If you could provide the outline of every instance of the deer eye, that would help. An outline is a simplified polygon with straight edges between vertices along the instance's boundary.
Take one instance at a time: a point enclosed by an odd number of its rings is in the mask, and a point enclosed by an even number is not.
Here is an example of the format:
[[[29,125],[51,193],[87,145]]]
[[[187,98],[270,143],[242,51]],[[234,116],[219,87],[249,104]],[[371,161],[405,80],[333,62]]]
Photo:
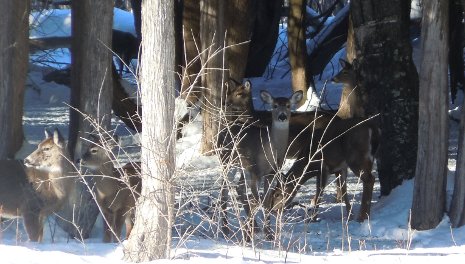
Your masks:
[[[44,151],[48,151],[52,148],[48,147],[43,147],[42,150]]]
[[[93,154],[96,154],[97,153],[97,149],[94,148],[89,151]]]

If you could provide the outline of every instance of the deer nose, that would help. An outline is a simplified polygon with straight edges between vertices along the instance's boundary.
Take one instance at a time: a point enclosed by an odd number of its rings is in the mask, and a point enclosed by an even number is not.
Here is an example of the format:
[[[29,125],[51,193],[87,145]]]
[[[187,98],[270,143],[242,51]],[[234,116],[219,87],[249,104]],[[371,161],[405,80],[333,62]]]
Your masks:
[[[282,121],[286,121],[287,119],[287,115],[285,113],[281,113],[278,117],[279,120]]]

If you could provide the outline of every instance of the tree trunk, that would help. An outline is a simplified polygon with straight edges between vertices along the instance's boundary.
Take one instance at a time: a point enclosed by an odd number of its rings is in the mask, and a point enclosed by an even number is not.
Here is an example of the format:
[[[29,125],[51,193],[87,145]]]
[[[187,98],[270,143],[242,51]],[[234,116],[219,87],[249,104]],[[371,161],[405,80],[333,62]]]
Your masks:
[[[419,230],[431,229],[437,226],[442,219],[446,208],[446,188],[448,145],[448,20],[448,1],[424,0],[422,27],[422,53],[428,56],[423,56],[420,71],[420,84],[418,154],[412,208],[411,224],[412,228]]]
[[[113,1],[101,1],[81,0],[73,3],[72,12],[72,29],[73,33],[72,48],[72,65],[71,82],[72,88],[71,97],[70,122],[68,147],[72,159],[80,157],[82,138],[86,138],[88,133],[95,130],[109,131],[111,123],[112,89],[112,54],[108,47],[111,47],[113,18]],[[74,236],[87,238],[95,222],[98,212],[97,208],[85,184],[77,184],[74,194],[69,200],[69,204],[61,214],[66,220],[73,220],[80,230],[76,230],[72,223],[59,221],[64,229]]]
[[[412,49],[409,37],[409,21],[410,1],[398,0],[394,1],[372,0],[353,0],[351,4],[351,16],[355,37],[355,45],[358,63],[356,68],[357,78],[357,86],[361,93],[362,104],[367,115],[380,114],[379,119],[383,137],[378,152],[378,173],[381,185],[381,195],[388,195],[393,188],[402,183],[403,179],[409,179],[414,177],[417,151],[418,115],[418,75],[412,60]]]
[[[241,84],[244,77],[247,64],[248,53],[249,53],[250,38],[252,31],[252,22],[251,17],[253,17],[252,8],[255,5],[255,1],[249,0],[228,0],[226,6],[225,20],[226,28],[226,45],[229,47],[225,50],[226,54],[227,67],[229,70],[229,78]]]
[[[173,127],[174,123],[174,65],[175,54],[174,25],[174,1],[144,1],[142,7],[142,31],[144,37],[142,43],[141,86],[151,89],[142,89],[143,120],[143,130],[141,141],[142,149],[141,155],[142,167],[142,189],[136,210],[136,221],[123,256],[127,261],[146,262],[161,258],[169,258],[173,220],[174,196],[171,177],[174,173],[175,167],[174,147],[175,139]]]
[[[23,110],[24,90],[28,66],[29,44],[28,40],[29,36],[29,1],[23,1],[7,0],[3,2],[0,12],[2,19],[0,26],[0,65],[0,146],[0,159],[14,158],[16,152],[21,148],[24,138],[22,124]]]
[[[465,225],[465,137],[465,107],[462,107],[461,120],[460,124],[459,141],[458,147],[459,151],[457,161],[457,165],[454,184],[454,190],[452,198],[451,206],[449,211],[449,215],[452,227],[460,227]]]
[[[137,37],[139,41],[142,39],[141,28],[141,6],[142,0],[131,0],[131,6],[133,11],[134,17],[134,24],[136,32]]]
[[[305,25],[304,25],[306,9],[306,1],[302,0],[289,0],[289,6],[290,4],[288,23],[288,37],[289,57],[292,75],[291,77],[292,85],[292,90],[296,91],[300,90],[304,92],[304,97],[300,104],[300,105],[304,103],[307,97],[307,93],[309,81],[306,64],[307,52],[305,38]]]
[[[279,33],[279,24],[282,12],[283,0],[270,0],[266,1],[255,1],[256,9],[251,9],[256,13],[251,15],[256,17],[253,25],[253,29],[247,61],[245,76],[246,78],[257,77],[262,77],[271,59],[275,49]]]
[[[200,21],[200,33],[202,45],[202,51],[209,50],[203,54],[202,59],[206,64],[206,69],[202,76],[203,98],[202,112],[203,124],[203,128],[201,152],[206,155],[212,154],[216,144],[215,144],[219,129],[219,112],[221,108],[221,100],[223,92],[223,84],[226,79],[224,69],[228,65],[224,65],[223,52],[224,43],[225,25],[224,26],[225,1],[217,0],[201,0],[200,5],[201,14]]]
[[[463,36],[464,26],[462,22],[463,18],[463,10],[462,3],[457,1],[450,1],[449,16],[449,27],[450,31],[449,40],[449,58],[450,80],[450,87],[451,99],[454,104],[455,101],[458,88],[459,89],[463,90],[464,82],[465,82],[464,77],[463,44]]]
[[[202,91],[199,84],[201,77],[199,74],[201,69],[201,65],[200,58],[198,57],[201,51],[200,32],[200,1],[196,0],[185,0],[183,10],[183,32],[184,48],[183,67],[182,76],[181,97],[185,99],[189,104],[193,104],[201,98]]]

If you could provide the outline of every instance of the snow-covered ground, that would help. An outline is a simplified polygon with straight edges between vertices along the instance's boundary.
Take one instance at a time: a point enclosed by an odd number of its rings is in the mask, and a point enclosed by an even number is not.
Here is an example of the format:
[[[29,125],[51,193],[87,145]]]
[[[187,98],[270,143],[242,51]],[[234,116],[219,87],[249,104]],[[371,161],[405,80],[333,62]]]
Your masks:
[[[172,260],[160,260],[153,263],[296,263],[362,263],[390,263],[435,262],[462,263],[465,256],[465,227],[452,229],[446,215],[436,229],[425,231],[416,231],[409,229],[409,212],[412,200],[413,181],[406,181],[387,197],[379,198],[379,184],[376,182],[370,219],[362,223],[354,221],[346,222],[341,217],[346,207],[333,202],[336,191],[333,183],[326,190],[323,199],[325,203],[320,210],[320,222],[308,223],[304,221],[306,209],[301,207],[290,210],[283,216],[284,221],[283,232],[278,245],[260,241],[253,247],[215,237],[211,224],[209,205],[218,194],[217,181],[220,173],[216,156],[201,156],[198,151],[201,133],[200,118],[185,127],[184,136],[177,144],[177,181],[179,185],[177,197],[178,211],[177,227],[173,231]],[[0,229],[0,264],[19,263],[29,264],[40,263],[122,263],[124,244],[104,244],[100,242],[102,238],[102,220],[98,220],[90,238],[84,241],[69,240],[50,218],[45,227],[45,240],[41,243],[28,242],[20,219],[2,222]],[[48,69],[31,64],[25,98],[24,126],[26,141],[18,158],[22,158],[33,150],[43,137],[44,128],[57,127],[67,136],[69,88],[58,84],[42,82],[42,76]],[[285,75],[287,63],[281,62],[274,68],[273,75],[251,79],[255,92],[265,88],[275,95],[291,95],[289,74]],[[458,124],[450,120],[449,172],[447,189],[448,205],[452,194],[457,150]],[[321,100],[324,106],[335,106],[339,101],[340,87],[328,83]],[[310,181],[301,190],[295,200],[308,207],[314,192],[314,181]],[[361,185],[355,177],[350,177],[348,191],[354,198],[354,210],[358,210],[361,191]],[[137,141],[120,123],[115,121],[117,133],[123,137],[123,147],[132,147]],[[321,93],[325,81],[338,71],[339,64],[333,62],[317,82],[317,94]],[[255,100],[256,109],[264,108],[262,104]],[[126,25],[124,20],[115,19],[117,24]],[[333,61],[344,55],[342,50]]]

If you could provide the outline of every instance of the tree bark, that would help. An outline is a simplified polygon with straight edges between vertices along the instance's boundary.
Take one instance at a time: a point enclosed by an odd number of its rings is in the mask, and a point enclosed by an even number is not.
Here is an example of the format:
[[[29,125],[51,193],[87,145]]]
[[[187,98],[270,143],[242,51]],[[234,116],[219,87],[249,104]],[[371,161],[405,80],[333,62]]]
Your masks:
[[[3,2],[0,12],[2,19],[0,26],[0,33],[2,37],[0,39],[0,128],[0,159],[14,158],[16,152],[21,148],[24,137],[22,125],[24,90],[28,66],[29,44],[28,40],[29,36],[29,9],[30,5],[29,1],[23,1],[7,0]]]
[[[174,194],[172,184],[172,178],[175,168],[175,159],[174,152],[175,138],[173,126],[174,122],[174,62],[175,56],[174,23],[173,19],[174,13],[174,1],[144,1],[142,7],[142,31],[144,37],[142,43],[141,86],[147,88],[142,90],[143,117],[142,121],[144,129],[141,140],[142,150],[141,154],[142,168],[142,189],[136,210],[136,221],[124,253],[124,258],[129,261],[140,262],[146,262],[161,258],[170,258],[171,233],[173,222]]]
[[[267,1],[255,1],[256,8],[252,8],[255,17],[253,25],[253,29],[247,60],[247,64],[245,74],[245,78],[258,77],[262,77],[271,59],[275,49],[279,33],[279,24],[282,12],[283,0],[269,0]]]
[[[423,56],[420,72],[420,84],[418,154],[416,169],[414,190],[411,215],[411,227],[418,230],[432,229],[437,226],[442,219],[446,208],[446,188],[448,145],[448,26],[448,13],[449,1],[423,0],[422,39],[422,53],[428,56]]]
[[[225,50],[226,54],[227,67],[229,70],[229,78],[241,84],[244,77],[247,64],[247,59],[249,51],[250,39],[252,31],[252,22],[251,17],[253,17],[252,8],[256,1],[248,0],[231,0],[226,2],[225,10],[228,10],[225,14],[226,36],[226,45],[229,47]]]
[[[223,60],[224,52],[224,44],[225,26],[224,22],[226,1],[217,0],[201,0],[200,5],[201,14],[200,21],[200,33],[202,45],[202,51],[208,51],[203,53],[202,60],[207,68],[202,76],[203,98],[202,108],[203,128],[201,152],[206,155],[212,154],[216,144],[215,144],[219,129],[219,115],[221,107],[221,100],[223,92],[223,84],[226,79],[224,70],[227,66]]]
[[[449,58],[450,80],[450,87],[451,99],[454,104],[456,96],[458,89],[462,90],[465,82],[464,73],[463,40],[463,36],[464,26],[462,22],[463,18],[463,10],[462,3],[457,1],[450,1],[449,16],[449,27],[450,31],[449,36]]]
[[[199,56],[201,51],[200,32],[200,1],[196,0],[185,0],[183,10],[183,29],[184,51],[181,90],[181,97],[185,99],[190,104],[196,103],[201,97],[202,91],[200,86],[201,76],[199,75],[201,68],[201,62]]]
[[[465,225],[465,122],[461,121],[460,126],[458,150],[459,150],[457,161],[457,165],[454,184],[454,188],[451,205],[449,211],[449,215],[452,227],[456,228]],[[465,120],[465,107],[462,107],[461,120]]]
[[[306,64],[307,52],[305,38],[305,25],[304,25],[306,9],[306,1],[302,0],[289,0],[289,6],[290,4],[288,23],[288,36],[289,58],[291,66],[291,72],[292,90],[296,91],[300,90],[304,92],[304,97],[299,105],[303,104],[306,100],[309,81]]]
[[[356,70],[357,76],[357,86],[361,93],[362,104],[366,115],[380,114],[380,126],[383,137],[378,152],[378,171],[381,187],[381,195],[388,195],[393,188],[402,183],[403,179],[409,179],[414,177],[417,151],[418,115],[418,75],[412,59],[412,49],[409,37],[409,21],[410,1],[355,0],[351,3],[351,17],[354,29],[356,54],[359,65]]]
[[[113,18],[113,1],[98,1],[85,0],[73,2],[72,13],[72,29],[73,33],[72,48],[71,98],[69,138],[68,148],[72,159],[80,157],[82,138],[87,137],[87,133],[96,130],[110,131],[111,122],[112,90],[112,54],[108,47],[111,47]],[[98,214],[98,210],[85,184],[78,184],[69,201],[69,205],[60,213],[66,220],[74,221],[79,230],[71,223],[64,221],[59,221],[60,225],[73,236],[80,238],[88,237]]]

